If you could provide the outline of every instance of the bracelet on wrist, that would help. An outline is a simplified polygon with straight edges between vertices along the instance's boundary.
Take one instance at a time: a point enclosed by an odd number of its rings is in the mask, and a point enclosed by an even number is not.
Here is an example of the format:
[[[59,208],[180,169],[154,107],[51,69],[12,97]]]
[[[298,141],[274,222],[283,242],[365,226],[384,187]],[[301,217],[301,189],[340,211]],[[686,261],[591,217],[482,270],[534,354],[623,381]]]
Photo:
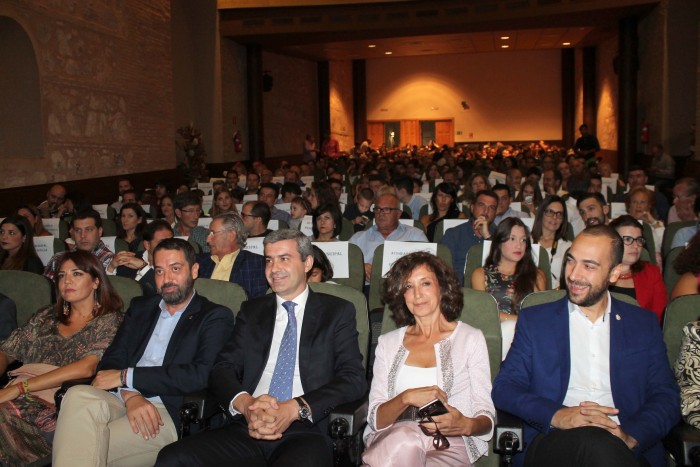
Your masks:
[[[122,387],[126,387],[127,385],[127,369],[123,369],[120,373],[120,382]]]

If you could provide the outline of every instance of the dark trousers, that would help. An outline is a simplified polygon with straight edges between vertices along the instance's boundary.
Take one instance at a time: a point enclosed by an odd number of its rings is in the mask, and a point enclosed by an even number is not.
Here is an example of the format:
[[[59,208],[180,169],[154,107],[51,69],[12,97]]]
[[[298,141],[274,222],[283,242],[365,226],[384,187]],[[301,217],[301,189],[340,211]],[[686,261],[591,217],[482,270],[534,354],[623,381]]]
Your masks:
[[[532,442],[527,450],[525,461],[525,467],[558,467],[562,466],[573,467],[640,467],[649,466],[648,462],[643,458],[638,459],[623,441],[602,428],[594,427],[581,427],[567,430],[553,430],[545,435],[538,435]]]
[[[332,463],[331,449],[325,438],[316,427],[305,428],[298,422],[293,423],[280,440],[270,441],[258,440],[250,437],[246,425],[237,421],[223,427],[185,438],[162,449],[157,457],[156,466],[170,467],[177,466],[210,466],[233,465],[240,467],[297,467],[301,465],[312,467],[330,467]]]

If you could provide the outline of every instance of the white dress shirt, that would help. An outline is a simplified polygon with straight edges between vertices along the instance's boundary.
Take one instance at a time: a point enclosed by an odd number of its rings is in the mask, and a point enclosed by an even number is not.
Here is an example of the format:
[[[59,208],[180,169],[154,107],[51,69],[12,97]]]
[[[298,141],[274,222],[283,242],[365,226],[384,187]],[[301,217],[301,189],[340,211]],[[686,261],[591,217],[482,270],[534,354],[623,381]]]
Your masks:
[[[579,306],[569,302],[569,329],[571,368],[568,388],[563,404],[568,407],[578,406],[581,402],[588,401],[594,402],[607,407],[614,407],[610,378],[610,336],[611,302],[610,295],[607,291],[607,305],[605,313],[593,324]],[[619,423],[618,416],[609,416],[614,422]]]

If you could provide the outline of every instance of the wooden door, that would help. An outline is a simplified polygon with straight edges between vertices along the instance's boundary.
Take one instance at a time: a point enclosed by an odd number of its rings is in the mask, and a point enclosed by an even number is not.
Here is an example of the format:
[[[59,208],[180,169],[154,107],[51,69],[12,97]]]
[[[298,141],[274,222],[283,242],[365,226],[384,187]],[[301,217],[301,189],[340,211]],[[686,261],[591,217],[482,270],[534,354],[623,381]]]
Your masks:
[[[372,141],[370,146],[374,149],[376,149],[384,143],[385,136],[384,133],[384,122],[367,122],[367,138]]]
[[[421,145],[420,122],[417,120],[401,120],[401,145],[404,146],[407,144],[414,145]]]
[[[436,144],[441,145],[446,144],[449,146],[454,146],[454,136],[453,123],[452,119],[447,121],[436,121]]]

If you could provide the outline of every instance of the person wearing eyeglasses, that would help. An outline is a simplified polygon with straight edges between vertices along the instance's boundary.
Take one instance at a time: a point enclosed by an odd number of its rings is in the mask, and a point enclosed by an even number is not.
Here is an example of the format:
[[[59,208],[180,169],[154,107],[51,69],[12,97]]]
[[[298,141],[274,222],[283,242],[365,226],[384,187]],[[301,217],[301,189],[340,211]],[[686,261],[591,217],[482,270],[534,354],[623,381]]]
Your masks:
[[[609,286],[610,291],[624,294],[636,299],[640,307],[654,312],[657,316],[660,324],[662,323],[663,313],[668,301],[666,289],[659,267],[641,260],[641,255],[646,243],[640,223],[633,217],[629,215],[624,215],[613,220],[610,224],[622,238],[624,245],[624,252],[621,273],[617,281]]]
[[[186,237],[190,240],[198,244],[203,252],[209,252],[209,247],[206,242],[208,233],[207,229],[198,225],[199,219],[202,213],[202,202],[201,198],[191,191],[187,191],[176,196],[174,203],[175,213],[178,221],[173,228],[176,237]]]
[[[247,233],[249,238],[261,237],[265,237],[273,231],[268,228],[268,224],[271,218],[271,214],[269,206],[264,201],[249,201],[243,205],[240,214]]]
[[[243,288],[249,299],[265,295],[268,285],[265,276],[265,260],[263,256],[251,252],[244,249],[248,235],[243,221],[238,213],[230,212],[214,217],[209,227],[207,242],[210,247],[210,253],[201,253],[197,255],[196,261],[199,265],[199,277],[225,281],[238,284]]]
[[[532,231],[532,236],[533,244],[538,244],[546,250],[549,256],[551,268],[552,288],[559,289],[563,267],[563,263],[566,252],[571,245],[570,241],[566,240],[569,226],[567,219],[567,210],[565,201],[560,197],[555,195],[551,195],[546,197],[537,212]]]
[[[415,252],[395,261],[384,282],[382,294],[400,328],[379,337],[369,398],[368,425],[364,433],[367,447],[362,459],[367,466],[472,465],[487,452],[494,424],[495,410],[490,396],[491,384],[489,361],[485,339],[481,331],[459,321],[463,306],[463,294],[454,271],[440,258],[425,252]],[[437,399],[448,409],[446,414],[421,418],[417,409]]]
[[[470,205],[471,218],[468,222],[446,230],[441,243],[449,248],[452,256],[453,268],[459,281],[463,284],[467,253],[472,246],[482,243],[484,239],[490,239],[495,229],[493,222],[496,215],[499,198],[492,190],[481,190],[476,195],[475,202]]]
[[[402,212],[398,197],[394,194],[387,193],[378,197],[373,208],[375,223],[369,229],[355,233],[349,241],[359,247],[363,253],[365,266],[365,278],[368,283],[371,277],[373,259],[376,248],[387,240],[394,241],[410,241],[427,242],[428,240],[423,231],[417,228],[399,223]]]

